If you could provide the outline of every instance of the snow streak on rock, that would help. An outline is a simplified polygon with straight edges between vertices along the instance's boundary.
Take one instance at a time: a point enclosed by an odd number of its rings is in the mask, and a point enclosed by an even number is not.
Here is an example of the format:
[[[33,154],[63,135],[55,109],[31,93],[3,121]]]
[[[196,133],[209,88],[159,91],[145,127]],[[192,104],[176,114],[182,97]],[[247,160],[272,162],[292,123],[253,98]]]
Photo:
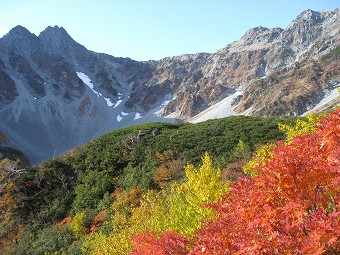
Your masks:
[[[109,98],[103,98],[105,99],[107,104],[109,107],[113,106],[113,104]]]
[[[99,97],[101,94],[94,89],[94,87],[93,83],[92,83],[90,78],[85,74],[81,72],[76,72],[79,78],[89,87],[90,87],[91,90]]]
[[[121,104],[122,100],[118,100],[114,106],[114,108],[115,108]]]
[[[94,87],[93,83],[92,83],[90,78],[85,74],[81,72],[76,72],[78,77],[95,93],[98,97],[103,96],[103,95],[94,89]],[[104,98],[106,102],[109,107],[112,106],[113,106],[113,104],[109,98],[105,98],[104,96]]]

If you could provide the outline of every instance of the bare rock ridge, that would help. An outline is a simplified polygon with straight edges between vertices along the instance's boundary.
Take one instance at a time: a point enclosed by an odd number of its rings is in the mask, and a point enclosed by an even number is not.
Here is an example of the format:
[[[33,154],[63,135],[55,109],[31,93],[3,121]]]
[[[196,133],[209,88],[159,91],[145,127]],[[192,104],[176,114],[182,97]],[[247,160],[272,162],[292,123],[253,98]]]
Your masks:
[[[73,39],[63,27],[48,27],[37,36],[21,26],[17,26],[0,39],[0,132],[7,137],[6,145],[21,150],[35,163],[51,158],[111,130],[139,123],[153,121],[186,121],[197,122],[212,118],[217,118],[238,114],[266,116],[275,115],[302,115],[309,111],[323,110],[337,100],[339,83],[339,9],[328,11],[303,11],[286,29],[257,27],[248,30],[239,40],[229,44],[215,53],[199,53],[165,58],[158,61],[139,62],[128,58],[119,58],[88,50]]]

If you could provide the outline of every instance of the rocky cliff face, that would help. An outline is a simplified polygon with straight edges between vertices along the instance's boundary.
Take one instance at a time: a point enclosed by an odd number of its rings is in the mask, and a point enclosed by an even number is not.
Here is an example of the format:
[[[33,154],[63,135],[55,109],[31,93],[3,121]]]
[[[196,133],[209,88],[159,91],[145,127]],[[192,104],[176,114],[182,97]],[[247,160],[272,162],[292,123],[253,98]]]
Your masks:
[[[68,150],[113,129],[148,121],[171,121],[184,120],[194,122],[236,114],[262,115],[298,115],[332,102],[337,98],[339,83],[339,9],[317,12],[309,10],[302,13],[285,29],[259,27],[250,29],[244,36],[213,54],[203,53],[170,57],[157,61],[138,62],[127,58],[119,58],[90,51],[72,39],[65,29],[56,26],[46,28],[38,37],[19,25],[14,28],[0,40],[0,132],[6,135],[9,145],[26,153],[33,163],[44,160]]]
[[[300,115],[314,107],[320,100],[339,87],[339,74],[338,70],[339,62],[339,9],[332,11],[316,12],[308,10],[299,15],[280,35],[273,43],[268,52],[262,58],[266,64],[263,69],[264,75],[253,81],[243,95],[237,108],[237,112],[241,113],[250,108],[250,114],[255,114],[263,116],[274,115]]]
[[[84,47],[73,40],[62,27],[49,27],[38,36],[33,35],[25,28],[18,26],[11,30],[7,35],[0,39],[0,130],[5,134],[9,141],[8,145],[23,151],[30,159],[34,163],[47,159],[64,152],[71,148],[79,145],[113,129],[133,124],[136,112],[124,112],[125,108],[122,102],[127,100],[131,90],[128,80],[130,76],[138,78],[139,72],[143,70],[144,65],[129,59],[122,59],[105,56],[89,51]]]
[[[150,105],[142,102],[154,102],[152,91],[163,90],[171,99],[162,112],[163,116],[178,118],[188,120],[227,97],[233,98],[232,103],[223,106],[231,109],[224,111],[228,114],[248,114],[265,116],[270,115],[300,115],[312,108],[325,96],[336,88],[339,83],[339,74],[336,68],[339,62],[339,58],[337,54],[327,57],[331,52],[337,52],[339,48],[339,10],[315,12],[308,10],[300,14],[286,29],[257,27],[249,30],[240,39],[228,45],[214,54],[205,54],[187,55],[163,59],[152,63],[152,79],[135,89],[139,96],[130,102],[129,106],[137,105],[147,110]],[[214,117],[220,117],[224,114],[219,114]],[[144,94],[139,91],[149,91]]]
[[[339,10],[323,12],[315,12],[308,10],[300,15],[285,30],[278,28],[271,29],[260,27],[251,29],[239,40],[227,46],[216,53],[210,55],[197,71],[191,74],[197,79],[193,82],[184,83],[182,87],[199,88],[191,100],[202,101],[205,105],[209,106],[233,93],[237,93],[237,87],[243,91],[234,103],[236,113],[240,114],[244,113],[260,115],[299,115],[311,108],[329,91],[338,86],[339,82],[339,74],[335,67],[339,64],[339,57],[335,54],[328,62],[325,56],[339,47]],[[179,112],[187,102],[180,95],[174,102]],[[192,117],[187,113],[184,117]]]

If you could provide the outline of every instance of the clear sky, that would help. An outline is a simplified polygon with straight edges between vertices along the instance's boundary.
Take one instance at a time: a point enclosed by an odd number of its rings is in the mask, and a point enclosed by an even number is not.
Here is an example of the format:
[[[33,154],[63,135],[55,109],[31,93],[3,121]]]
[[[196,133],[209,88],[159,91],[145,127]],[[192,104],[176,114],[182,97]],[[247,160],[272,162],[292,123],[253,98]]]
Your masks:
[[[326,10],[339,8],[340,0],[0,0],[0,38],[16,25],[21,25],[37,35],[48,26],[58,25],[64,27],[75,40],[89,49],[98,52],[102,52],[119,57],[129,57],[136,60],[155,60],[170,56],[188,53],[207,52],[212,53],[238,39],[249,29],[257,26],[285,28],[299,14],[306,9],[319,10]]]

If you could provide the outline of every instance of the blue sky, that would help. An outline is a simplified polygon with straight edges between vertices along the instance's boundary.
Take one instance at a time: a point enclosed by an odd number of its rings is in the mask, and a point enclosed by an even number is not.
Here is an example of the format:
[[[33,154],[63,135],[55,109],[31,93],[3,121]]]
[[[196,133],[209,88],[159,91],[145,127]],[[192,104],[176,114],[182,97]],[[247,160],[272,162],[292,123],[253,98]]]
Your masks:
[[[306,9],[321,10],[339,8],[340,0],[81,0],[0,0],[0,37],[7,33],[10,29],[17,25],[21,25],[37,35],[48,26],[58,25],[64,27],[75,40],[91,50],[98,52],[102,52],[119,57],[129,57],[136,60],[155,60],[170,56],[188,53],[207,52],[213,52],[238,39],[249,29],[257,26],[285,28],[299,14]]]

